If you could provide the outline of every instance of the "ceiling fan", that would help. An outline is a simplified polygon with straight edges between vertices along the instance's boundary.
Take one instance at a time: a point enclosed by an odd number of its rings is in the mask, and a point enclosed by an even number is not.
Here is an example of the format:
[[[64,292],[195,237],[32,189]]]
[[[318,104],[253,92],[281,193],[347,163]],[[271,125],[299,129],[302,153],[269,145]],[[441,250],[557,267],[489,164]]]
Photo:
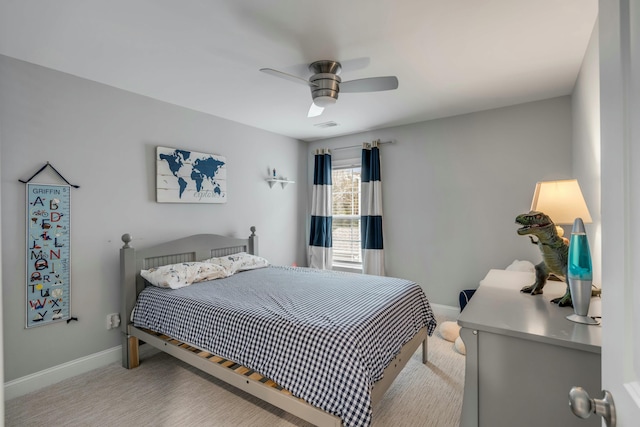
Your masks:
[[[375,77],[352,80],[343,82],[338,75],[342,69],[340,62],[329,60],[320,60],[310,64],[308,68],[314,74],[307,80],[300,77],[269,68],[263,68],[259,71],[291,81],[309,86],[311,91],[313,101],[308,113],[308,117],[313,117],[318,116],[323,113],[324,108],[336,103],[340,92],[351,93],[393,90],[398,88],[398,79],[394,76]]]

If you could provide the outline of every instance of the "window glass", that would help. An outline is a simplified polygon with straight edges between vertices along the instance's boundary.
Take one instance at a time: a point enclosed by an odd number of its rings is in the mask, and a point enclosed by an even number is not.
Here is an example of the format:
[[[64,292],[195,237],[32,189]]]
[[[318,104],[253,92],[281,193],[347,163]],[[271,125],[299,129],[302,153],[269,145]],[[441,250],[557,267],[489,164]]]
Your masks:
[[[361,167],[349,167],[347,168],[335,168],[332,172],[333,226],[332,230],[333,250],[333,267],[361,268],[360,217],[360,183]]]

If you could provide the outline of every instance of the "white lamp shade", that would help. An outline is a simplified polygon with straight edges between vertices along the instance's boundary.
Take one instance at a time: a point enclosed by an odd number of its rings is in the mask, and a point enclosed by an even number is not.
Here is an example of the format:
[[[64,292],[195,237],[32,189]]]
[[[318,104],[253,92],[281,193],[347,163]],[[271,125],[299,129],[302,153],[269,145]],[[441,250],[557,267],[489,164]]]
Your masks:
[[[581,218],[584,223],[591,223],[592,219],[583,196],[577,179],[572,179],[568,180],[546,181],[537,183],[531,206],[532,211],[542,212],[549,216],[555,224],[572,224],[576,218]]]

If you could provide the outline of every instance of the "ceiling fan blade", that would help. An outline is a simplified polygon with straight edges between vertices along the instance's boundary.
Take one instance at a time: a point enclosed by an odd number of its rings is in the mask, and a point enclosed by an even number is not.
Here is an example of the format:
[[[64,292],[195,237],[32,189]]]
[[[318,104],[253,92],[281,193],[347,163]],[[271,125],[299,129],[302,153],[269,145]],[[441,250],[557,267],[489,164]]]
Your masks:
[[[324,107],[320,107],[318,106],[314,103],[312,103],[309,109],[308,116],[307,115],[308,118],[320,116],[323,112],[324,111]]]
[[[261,68],[260,71],[273,76],[281,78],[298,83],[313,87],[317,87],[319,85],[312,83],[305,79],[300,77],[279,71],[274,69],[268,68]]]
[[[343,81],[340,85],[340,92],[343,93],[372,92],[398,89],[398,79],[394,76],[386,76],[384,77],[376,77],[359,79],[347,81]]]

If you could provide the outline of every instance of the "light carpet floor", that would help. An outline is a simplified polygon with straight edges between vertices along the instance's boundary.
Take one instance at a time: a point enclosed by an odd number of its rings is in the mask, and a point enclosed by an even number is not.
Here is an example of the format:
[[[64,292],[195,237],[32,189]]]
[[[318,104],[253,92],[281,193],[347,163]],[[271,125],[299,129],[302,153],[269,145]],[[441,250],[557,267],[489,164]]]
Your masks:
[[[127,370],[115,363],[63,381],[45,388],[5,402],[5,426],[40,426],[44,425],[77,426],[208,426],[214,427],[263,426],[275,427],[312,425],[255,398],[199,371],[163,353],[148,352],[142,359],[139,369]],[[383,399],[374,409],[373,426],[416,426],[453,427],[459,425],[464,379],[464,357],[454,351],[452,343],[444,340],[436,332],[429,340],[429,362],[425,365],[421,363],[421,348],[416,352],[390,388]]]

